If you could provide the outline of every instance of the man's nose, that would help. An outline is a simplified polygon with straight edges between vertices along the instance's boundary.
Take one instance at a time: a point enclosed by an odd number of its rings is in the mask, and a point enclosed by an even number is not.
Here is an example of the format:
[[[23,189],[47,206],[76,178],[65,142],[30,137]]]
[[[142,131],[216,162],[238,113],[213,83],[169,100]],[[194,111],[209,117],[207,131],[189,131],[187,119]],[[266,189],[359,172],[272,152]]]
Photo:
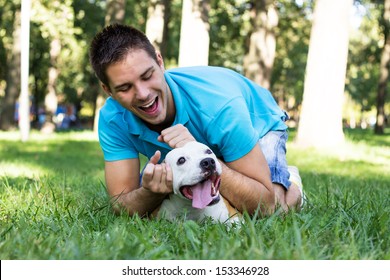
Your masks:
[[[143,83],[138,83],[134,85],[135,92],[137,97],[137,99],[141,100],[145,100],[147,99],[149,95],[149,91],[147,86]]]

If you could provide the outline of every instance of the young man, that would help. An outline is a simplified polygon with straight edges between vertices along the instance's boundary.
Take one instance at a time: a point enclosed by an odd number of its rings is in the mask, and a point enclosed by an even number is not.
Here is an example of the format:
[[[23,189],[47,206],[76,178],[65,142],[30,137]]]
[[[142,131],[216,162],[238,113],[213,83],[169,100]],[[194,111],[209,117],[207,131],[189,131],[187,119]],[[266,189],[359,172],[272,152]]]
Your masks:
[[[242,76],[230,70],[217,67],[196,67],[178,68],[166,71],[161,55],[156,51],[143,33],[129,26],[113,25],[105,28],[95,36],[90,49],[90,62],[104,90],[110,96],[100,112],[99,123],[99,140],[104,154],[106,183],[109,195],[131,215],[136,214],[143,216],[153,211],[172,190],[172,171],[168,165],[161,163],[167,153],[173,148],[182,146],[187,142],[196,140],[209,146],[221,161],[223,168],[220,192],[238,210],[260,215],[273,213],[277,204],[286,210],[299,205],[301,201],[301,187],[289,181],[290,175],[287,168],[285,143],[287,139],[286,115],[277,105],[269,92]],[[140,179],[140,168],[139,153],[147,156],[149,160]],[[301,181],[296,171],[296,181]]]

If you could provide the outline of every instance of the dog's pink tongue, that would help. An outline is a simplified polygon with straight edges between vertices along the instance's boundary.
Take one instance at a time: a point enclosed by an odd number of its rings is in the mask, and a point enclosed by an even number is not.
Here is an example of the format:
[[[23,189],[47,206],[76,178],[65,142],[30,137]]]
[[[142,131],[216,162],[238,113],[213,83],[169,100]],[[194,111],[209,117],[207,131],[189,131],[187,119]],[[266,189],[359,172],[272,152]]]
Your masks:
[[[212,200],[211,191],[212,184],[210,180],[206,180],[203,184],[199,183],[192,187],[192,192],[193,196],[192,205],[195,208],[202,209],[204,208],[211,203]]]

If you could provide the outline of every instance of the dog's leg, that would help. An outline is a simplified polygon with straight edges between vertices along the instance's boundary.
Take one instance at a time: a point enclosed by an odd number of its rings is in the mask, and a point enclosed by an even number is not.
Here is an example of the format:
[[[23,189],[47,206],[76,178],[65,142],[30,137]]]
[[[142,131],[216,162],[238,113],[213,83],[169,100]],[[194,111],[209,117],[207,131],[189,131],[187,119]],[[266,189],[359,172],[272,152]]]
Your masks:
[[[240,217],[241,217],[241,213],[230,204],[228,200],[227,200],[221,196],[221,197],[223,200],[224,204],[225,204],[228,211],[229,218],[236,220]]]

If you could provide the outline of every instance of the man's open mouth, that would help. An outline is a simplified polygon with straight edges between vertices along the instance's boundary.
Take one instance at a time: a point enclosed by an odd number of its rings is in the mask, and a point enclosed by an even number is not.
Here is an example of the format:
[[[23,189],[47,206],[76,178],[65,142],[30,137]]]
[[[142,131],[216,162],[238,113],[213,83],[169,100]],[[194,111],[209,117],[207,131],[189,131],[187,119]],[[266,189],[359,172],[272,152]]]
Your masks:
[[[194,185],[186,185],[181,187],[180,190],[183,196],[192,201],[192,206],[195,208],[202,209],[219,201],[219,192],[221,177],[216,173],[211,173],[206,175],[205,179]]]
[[[148,114],[153,114],[157,111],[158,107],[158,97],[156,97],[156,98],[152,100],[148,103],[142,106],[139,106],[138,108]]]

